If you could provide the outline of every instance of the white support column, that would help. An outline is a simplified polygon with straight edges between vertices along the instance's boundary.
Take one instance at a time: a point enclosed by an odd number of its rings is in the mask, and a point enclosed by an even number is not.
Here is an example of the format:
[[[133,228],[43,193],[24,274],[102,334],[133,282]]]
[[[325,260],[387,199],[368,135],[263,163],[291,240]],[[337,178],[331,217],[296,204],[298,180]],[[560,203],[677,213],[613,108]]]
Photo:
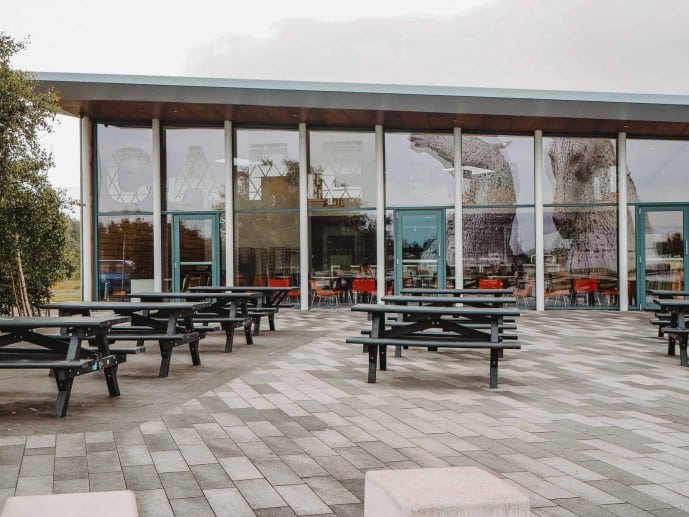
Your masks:
[[[234,286],[234,281],[234,189],[233,174],[234,154],[233,143],[234,145],[232,121],[224,121],[224,166],[225,188],[225,266],[226,275],[225,282],[227,286]]]
[[[161,164],[162,162],[161,149],[161,138],[160,123],[159,119],[152,119],[152,125],[153,139],[152,143],[153,183],[153,262],[154,284],[154,290],[159,292],[162,291],[162,214]]]
[[[307,128],[305,123],[299,123],[299,220],[300,268],[300,306],[301,310],[308,310],[309,294],[309,262],[310,254],[309,243],[308,220],[309,216],[308,211],[308,137]]]
[[[535,209],[534,213],[535,219],[535,239],[536,269],[535,274],[536,310],[543,311],[545,306],[544,286],[545,288],[544,255],[543,214],[543,174],[544,168],[543,157],[542,130],[536,130],[534,134],[534,199]]]
[[[462,133],[461,128],[455,127],[454,130],[454,226],[454,241],[455,257],[454,261],[455,277],[455,288],[463,288],[463,185],[462,152]]]
[[[376,281],[377,303],[382,304],[382,298],[386,293],[385,274],[385,180],[384,141],[384,135],[383,126],[379,124],[375,126],[375,151],[376,173],[376,226],[377,230],[376,235]]]
[[[93,301],[94,258],[94,210],[93,193],[94,177],[92,163],[91,126],[89,117],[82,117],[80,127],[80,147],[81,201],[81,272],[82,290],[81,294],[84,301]]]
[[[628,204],[627,181],[626,138],[626,133],[622,132],[618,134],[617,145],[617,158],[618,212],[618,260],[619,268],[618,275],[619,311],[628,311],[629,307],[628,302],[629,298],[628,287],[628,263],[627,252],[629,243],[628,240]]]

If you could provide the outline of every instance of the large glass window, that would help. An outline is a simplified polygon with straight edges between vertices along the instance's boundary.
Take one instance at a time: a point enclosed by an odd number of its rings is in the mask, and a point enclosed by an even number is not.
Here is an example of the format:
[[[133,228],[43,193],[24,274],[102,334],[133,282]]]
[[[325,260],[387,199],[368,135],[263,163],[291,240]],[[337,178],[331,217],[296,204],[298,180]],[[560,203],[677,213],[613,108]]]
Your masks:
[[[132,292],[153,291],[153,222],[152,217],[121,217],[101,216],[98,220],[98,299],[127,299]]]
[[[393,132],[385,134],[386,204],[391,207],[410,207],[445,206],[454,204],[454,138],[453,134],[427,133],[400,133]]]
[[[308,192],[309,206],[313,208],[334,207],[343,207],[354,208],[375,206],[376,198],[375,134],[371,132],[339,131],[310,131],[309,143],[310,157]]]
[[[299,207],[299,149],[298,132],[294,130],[265,130],[237,129],[236,134],[235,184],[235,206],[236,210],[251,209],[282,209]]]
[[[152,129],[148,128],[121,127],[99,123],[96,128],[98,191],[98,212],[131,212],[152,211],[153,207]]]
[[[235,285],[267,285],[270,278],[290,278],[292,285],[299,285],[299,216],[298,212],[287,212],[239,213],[235,215]]]
[[[166,182],[166,193],[163,197],[167,204],[163,209],[188,211],[199,210],[217,210],[223,208],[225,183],[224,174],[224,129],[183,129],[169,128],[165,130]]]
[[[617,162],[615,141],[607,138],[550,137],[543,139],[545,174],[543,186],[544,198],[545,299],[547,306],[567,306],[586,307],[618,305],[618,279]]]
[[[638,201],[643,202],[688,202],[689,195],[689,141],[628,139],[626,143],[628,178],[628,199],[630,203]]]

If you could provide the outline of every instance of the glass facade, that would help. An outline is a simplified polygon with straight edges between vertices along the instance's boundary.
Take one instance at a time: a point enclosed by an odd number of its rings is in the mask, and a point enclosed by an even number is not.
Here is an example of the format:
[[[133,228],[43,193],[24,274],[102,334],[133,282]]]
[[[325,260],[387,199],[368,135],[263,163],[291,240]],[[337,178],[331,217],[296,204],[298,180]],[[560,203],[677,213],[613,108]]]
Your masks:
[[[163,210],[188,211],[217,210],[223,209],[225,188],[224,167],[224,129],[192,129],[170,128],[165,130],[165,174],[166,178]]]
[[[132,212],[153,211],[153,186],[152,133],[151,128],[139,128],[121,127],[99,123],[96,127],[96,148],[98,184],[98,206],[100,212]]]
[[[153,289],[153,221],[151,217],[138,216],[134,217],[102,216],[98,218],[98,258],[97,279],[98,299],[117,300],[128,299],[131,292],[138,292],[149,291]]]
[[[544,195],[544,246],[546,303],[559,304],[581,307],[618,306],[618,294],[617,165],[615,141],[607,138],[588,138],[558,137],[543,139],[545,173],[543,189]]]
[[[94,133],[95,267],[95,298],[126,298],[133,291],[154,288],[154,226],[161,224],[161,286],[167,290],[185,286],[177,262],[207,262],[208,274],[224,283],[227,236],[232,235],[234,283],[259,286],[281,281],[301,286],[300,221],[308,230],[308,277],[311,301],[314,288],[336,290],[339,304],[375,294],[352,282],[358,278],[375,280],[378,267],[376,208],[378,199],[375,131],[315,129],[308,131],[308,156],[300,157],[299,132],[295,129],[235,128],[232,189],[227,189],[225,177],[225,132],[223,128],[162,127],[161,134],[160,223],[154,220],[154,136],[151,128],[96,124]],[[617,143],[615,139],[571,136],[543,137],[543,235],[536,236],[534,196],[534,137],[528,135],[462,134],[462,256],[464,287],[513,287],[519,306],[532,307],[541,299],[547,308],[614,308],[619,306],[620,247],[618,231]],[[456,285],[454,135],[448,132],[389,132],[384,133],[385,236],[384,241],[386,293],[402,287],[404,282],[442,287]],[[625,273],[630,307],[644,307],[652,301],[648,289],[685,287],[686,237],[689,232],[689,192],[685,167],[689,160],[689,141],[630,139],[626,141],[628,221]],[[536,293],[536,246],[543,238],[545,291]],[[185,256],[194,240],[193,225],[204,225],[203,258]],[[306,215],[300,213],[300,159],[307,164]],[[424,220],[434,221],[428,238],[408,234]],[[233,192],[235,213],[230,217],[224,213],[226,192]],[[334,297],[317,301],[318,306],[335,302]]]

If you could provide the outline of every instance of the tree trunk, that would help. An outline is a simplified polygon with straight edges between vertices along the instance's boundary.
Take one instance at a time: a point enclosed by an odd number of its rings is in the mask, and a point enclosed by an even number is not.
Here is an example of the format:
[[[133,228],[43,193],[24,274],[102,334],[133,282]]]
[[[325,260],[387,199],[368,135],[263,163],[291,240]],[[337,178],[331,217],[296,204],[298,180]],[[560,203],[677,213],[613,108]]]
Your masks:
[[[17,245],[16,254],[17,275],[18,301],[18,312],[19,316],[31,316],[31,310],[23,269],[20,250]]]

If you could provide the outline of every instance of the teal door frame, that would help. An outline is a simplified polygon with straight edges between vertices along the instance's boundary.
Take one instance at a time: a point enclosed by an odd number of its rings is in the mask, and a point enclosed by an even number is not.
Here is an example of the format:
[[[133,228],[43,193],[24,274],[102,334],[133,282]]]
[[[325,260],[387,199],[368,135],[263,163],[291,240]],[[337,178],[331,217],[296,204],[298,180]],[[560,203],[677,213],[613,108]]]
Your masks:
[[[171,244],[172,258],[172,292],[181,290],[181,281],[180,274],[182,266],[205,265],[211,265],[211,277],[213,285],[220,285],[220,214],[216,212],[200,213],[197,212],[193,213],[176,213],[172,214],[172,221],[173,223]],[[211,261],[193,262],[182,262],[180,258],[180,221],[202,221],[210,220],[212,230]]]
[[[637,267],[636,286],[636,295],[640,309],[657,309],[657,305],[646,303],[646,249],[645,245],[646,227],[646,214],[649,212],[682,212],[682,233],[684,282],[683,289],[688,289],[689,283],[689,279],[688,275],[689,269],[689,235],[687,234],[689,230],[689,205],[659,204],[645,204],[641,205],[637,205],[635,212],[636,216],[635,223],[636,232],[635,239]]]
[[[393,260],[395,294],[399,294],[402,284],[403,279],[402,234],[404,216],[436,216],[437,228],[438,252],[438,269],[437,282],[439,287],[445,287],[446,269],[446,224],[445,209],[439,208],[437,209],[395,209],[393,218],[394,222],[394,262]]]

